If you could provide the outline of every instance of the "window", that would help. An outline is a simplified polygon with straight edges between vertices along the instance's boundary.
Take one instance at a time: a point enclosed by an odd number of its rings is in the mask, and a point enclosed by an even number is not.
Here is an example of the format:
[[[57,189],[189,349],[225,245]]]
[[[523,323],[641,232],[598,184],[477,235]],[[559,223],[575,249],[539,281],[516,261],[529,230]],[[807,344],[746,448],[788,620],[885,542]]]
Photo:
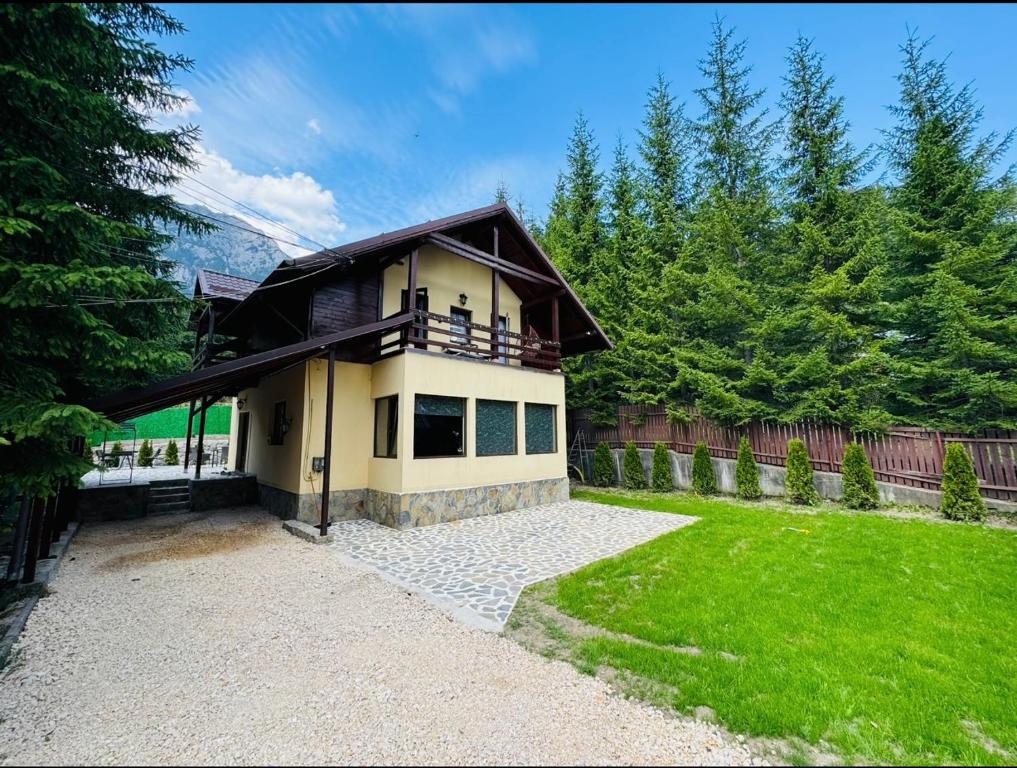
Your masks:
[[[269,445],[283,445],[284,441],[284,437],[289,427],[289,420],[286,416],[286,401],[277,401],[274,406],[272,428],[269,440]]]
[[[498,319],[498,352],[499,354],[498,361],[502,363],[507,363],[508,343],[509,320],[508,316],[499,316]]]
[[[415,309],[422,312],[428,312],[429,302],[428,295],[428,291],[427,287],[417,288],[416,294]],[[401,308],[403,311],[408,310],[407,289],[401,289]],[[427,329],[416,329],[416,338],[422,339],[426,339],[428,334]],[[427,326],[428,320],[426,317],[418,318],[418,323]]]
[[[465,452],[465,400],[458,398],[423,395],[416,395],[414,418],[414,458],[463,456]]]
[[[374,456],[381,458],[397,458],[398,397],[397,395],[375,399],[375,408]]]
[[[533,454],[552,453],[556,452],[556,406],[543,404],[525,403],[525,426],[526,454]]]
[[[469,322],[470,324],[472,316],[472,311],[457,307],[450,307],[450,314],[451,321],[450,328],[452,334],[449,341],[453,344],[471,345]]]
[[[507,401],[483,400],[477,399],[475,419],[476,427],[476,456],[512,455],[516,453],[516,403]]]

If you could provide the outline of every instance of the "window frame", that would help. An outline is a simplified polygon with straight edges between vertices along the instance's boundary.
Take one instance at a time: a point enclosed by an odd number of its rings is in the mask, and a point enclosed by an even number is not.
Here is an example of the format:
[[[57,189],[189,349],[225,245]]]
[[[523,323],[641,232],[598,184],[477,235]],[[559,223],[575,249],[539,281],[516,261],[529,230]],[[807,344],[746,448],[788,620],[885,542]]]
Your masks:
[[[464,346],[474,346],[471,327],[473,314],[472,310],[452,305],[450,309],[449,317],[450,321],[449,325],[450,335],[449,341],[454,344],[458,344]],[[465,324],[459,325],[455,322],[456,314],[462,314],[465,318]],[[461,335],[456,335],[457,329],[461,329]]]
[[[374,405],[373,454],[373,458],[398,459],[398,432],[399,410],[399,396],[398,393],[373,399]],[[386,434],[386,445],[391,441],[392,454],[378,454],[378,409],[382,401],[389,401],[389,416]]]
[[[519,454],[518,433],[518,428],[519,424],[518,419],[519,410],[517,401],[488,398],[476,398],[474,401],[474,412],[473,417],[475,432],[475,439],[477,444],[475,450],[477,457],[515,456]],[[480,407],[482,403],[493,403],[510,404],[513,409],[512,413],[513,417],[513,427],[512,431],[513,441],[512,450],[508,452],[503,452],[481,453],[481,440],[479,430],[479,419]]]
[[[528,402],[524,402],[524,444],[524,448],[526,455],[548,455],[558,453],[558,441],[557,404],[550,403]],[[551,409],[551,425],[552,429],[551,450],[547,451],[531,451],[526,436],[526,427],[528,420],[528,416],[526,412],[529,406],[543,407]]]
[[[468,398],[464,397],[419,392],[414,394],[413,423],[414,427],[413,436],[413,459],[417,460],[457,458],[466,458],[468,454],[467,427],[468,419]],[[462,413],[461,420],[462,428],[461,432],[462,448],[461,452],[452,454],[442,454],[419,456],[417,452],[417,402],[420,397],[459,401],[462,405]]]

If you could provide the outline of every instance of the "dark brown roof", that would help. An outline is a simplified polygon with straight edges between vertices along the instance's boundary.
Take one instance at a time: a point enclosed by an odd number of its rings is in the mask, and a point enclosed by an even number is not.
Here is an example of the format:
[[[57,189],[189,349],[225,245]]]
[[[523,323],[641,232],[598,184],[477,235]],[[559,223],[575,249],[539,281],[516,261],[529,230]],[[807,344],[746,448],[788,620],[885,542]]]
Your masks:
[[[258,281],[203,268],[198,268],[195,289],[195,297],[212,298],[223,298],[241,301],[253,292],[259,285]]]
[[[264,289],[274,285],[291,285],[302,275],[329,273],[318,279],[333,279],[335,274],[330,264],[336,269],[367,268],[385,255],[434,233],[448,233],[476,230],[479,224],[508,224],[519,246],[512,254],[504,247],[500,256],[510,259],[517,258],[526,261],[523,265],[554,278],[565,291],[563,309],[567,312],[571,306],[576,323],[572,329],[563,328],[563,353],[570,354],[613,348],[611,342],[581,301],[508,205],[499,203],[393,231],[284,262],[263,281],[260,287]],[[571,331],[569,341],[564,341],[566,330]],[[245,308],[243,302],[238,310],[240,318]]]

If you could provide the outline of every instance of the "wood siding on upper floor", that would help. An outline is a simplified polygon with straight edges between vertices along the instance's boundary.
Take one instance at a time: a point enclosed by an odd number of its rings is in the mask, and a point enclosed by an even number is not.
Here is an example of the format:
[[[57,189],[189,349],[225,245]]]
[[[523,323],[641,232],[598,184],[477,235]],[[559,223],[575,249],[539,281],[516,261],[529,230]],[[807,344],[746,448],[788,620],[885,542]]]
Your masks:
[[[314,337],[349,329],[375,322],[379,319],[379,277],[376,273],[359,277],[348,277],[340,281],[320,286],[315,290],[312,302],[310,325],[310,336]]]

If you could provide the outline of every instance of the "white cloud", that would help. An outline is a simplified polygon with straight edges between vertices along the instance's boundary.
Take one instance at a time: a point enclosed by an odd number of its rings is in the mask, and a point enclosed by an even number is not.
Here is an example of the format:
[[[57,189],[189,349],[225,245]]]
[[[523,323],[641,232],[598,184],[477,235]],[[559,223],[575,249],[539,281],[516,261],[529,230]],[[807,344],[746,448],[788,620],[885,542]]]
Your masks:
[[[298,238],[291,230],[314,240],[302,248],[280,242],[279,247],[291,255],[303,255],[320,247],[317,243],[329,247],[335,245],[346,228],[338,215],[338,207],[334,195],[308,174],[298,171],[288,174],[269,174],[257,175],[247,174],[235,168],[228,159],[199,147],[195,155],[201,167],[191,174],[207,188],[185,177],[179,187],[173,189],[174,196],[182,202],[199,204],[221,213],[227,213],[274,237],[297,242]],[[275,224],[253,214],[241,206],[210,191],[208,186],[226,196],[263,214],[280,223]]]
[[[308,121],[307,125],[308,129],[316,135],[321,135],[322,129],[318,118],[313,118]]]
[[[201,108],[193,96],[187,89],[179,88],[174,91],[175,95],[186,100],[175,107],[167,111],[159,113],[160,118],[184,120],[196,114],[201,113]]]

